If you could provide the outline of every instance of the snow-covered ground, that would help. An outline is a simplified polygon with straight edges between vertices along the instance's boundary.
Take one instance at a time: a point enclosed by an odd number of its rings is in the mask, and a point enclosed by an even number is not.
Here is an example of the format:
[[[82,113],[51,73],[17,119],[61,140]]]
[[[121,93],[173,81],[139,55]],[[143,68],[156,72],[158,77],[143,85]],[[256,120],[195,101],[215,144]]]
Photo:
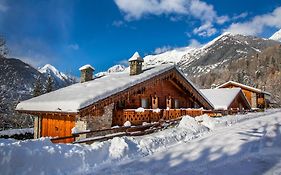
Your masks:
[[[144,136],[136,137],[122,137],[90,145],[52,144],[48,138],[38,139],[40,140],[19,141],[8,139],[0,139],[0,166],[1,174],[256,174],[281,174],[281,109],[276,109],[261,113],[254,113],[245,115],[227,116],[217,119],[211,118],[204,116],[193,118],[187,116],[183,118],[178,127],[167,129],[159,132]]]

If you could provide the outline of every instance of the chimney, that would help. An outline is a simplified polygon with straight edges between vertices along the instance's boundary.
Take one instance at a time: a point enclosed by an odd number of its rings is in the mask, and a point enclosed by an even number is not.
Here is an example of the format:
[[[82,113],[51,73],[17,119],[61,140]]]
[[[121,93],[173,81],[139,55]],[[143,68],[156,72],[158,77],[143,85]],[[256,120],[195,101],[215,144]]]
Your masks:
[[[133,56],[127,61],[129,61],[130,69],[130,75],[137,75],[141,73],[142,73],[142,62],[144,62],[143,58],[140,56],[138,52],[135,52]]]
[[[78,69],[81,71],[81,83],[89,81],[93,79],[93,73],[95,69],[90,65],[89,64],[85,65]]]

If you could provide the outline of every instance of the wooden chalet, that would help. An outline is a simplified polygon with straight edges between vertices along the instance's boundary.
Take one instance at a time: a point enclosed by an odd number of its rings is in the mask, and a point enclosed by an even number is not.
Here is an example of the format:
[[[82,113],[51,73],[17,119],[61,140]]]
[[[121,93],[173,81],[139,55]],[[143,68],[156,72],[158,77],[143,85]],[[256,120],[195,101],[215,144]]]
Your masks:
[[[214,107],[214,111],[218,112],[225,115],[227,114],[231,114],[241,112],[247,111],[251,110],[251,106],[241,89],[242,88],[222,88],[220,89],[201,89],[201,91],[208,100],[212,103]]]
[[[34,128],[35,138],[48,136],[53,137],[61,137],[71,135],[73,127],[80,131],[101,129],[102,128],[110,128],[117,125],[122,126],[126,121],[130,121],[132,125],[138,125],[144,122],[154,122],[163,119],[165,120],[177,118],[183,115],[197,116],[202,114],[202,109],[213,110],[213,105],[209,101],[175,65],[165,64],[157,66],[143,68],[142,65],[143,60],[137,52],[129,59],[130,68],[123,72],[111,73],[99,78],[92,78],[94,68],[89,65],[84,66],[80,68],[81,74],[81,82],[28,100],[18,103],[16,110],[23,113],[31,114],[35,116],[35,121]],[[74,141],[71,139],[67,139],[63,142],[69,142]]]
[[[271,94],[265,91],[263,91],[260,89],[259,89],[249,86],[237,82],[231,81],[229,81],[217,87],[218,88],[241,88],[243,92],[250,104],[253,109],[259,108],[262,109],[267,108],[269,103]]]

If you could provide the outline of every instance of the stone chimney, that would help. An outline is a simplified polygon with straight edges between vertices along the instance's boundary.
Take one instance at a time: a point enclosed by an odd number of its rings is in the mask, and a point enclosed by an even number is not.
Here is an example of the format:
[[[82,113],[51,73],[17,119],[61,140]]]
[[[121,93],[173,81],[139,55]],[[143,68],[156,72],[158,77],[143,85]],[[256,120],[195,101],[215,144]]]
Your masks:
[[[85,65],[78,69],[81,71],[81,83],[89,81],[93,79],[93,73],[95,69],[91,65],[87,64],[88,65]]]
[[[129,61],[130,69],[130,75],[137,75],[141,73],[142,73],[142,62],[144,62],[143,58],[140,56],[138,52],[135,52],[133,56],[127,61]]]

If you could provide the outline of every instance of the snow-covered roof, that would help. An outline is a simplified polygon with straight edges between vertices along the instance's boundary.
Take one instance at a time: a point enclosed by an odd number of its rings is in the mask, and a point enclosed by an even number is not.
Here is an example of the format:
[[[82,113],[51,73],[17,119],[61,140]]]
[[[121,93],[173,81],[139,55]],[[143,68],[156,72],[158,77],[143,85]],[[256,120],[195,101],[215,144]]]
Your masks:
[[[144,69],[143,73],[134,76],[130,76],[127,68],[124,72],[119,72],[108,74],[100,78],[95,79],[84,83],[78,83],[43,95],[21,102],[17,105],[16,110],[23,111],[38,111],[42,112],[46,111],[53,112],[77,112],[81,109],[90,105],[98,101],[106,98],[117,93],[135,85],[150,79],[165,72],[175,68],[191,85],[202,97],[211,107],[212,105],[200,91],[200,90],[196,88],[190,80],[186,78],[180,70],[174,65],[168,64],[151,67]]]
[[[134,61],[139,61],[143,62],[144,61],[142,57],[140,56],[138,52],[135,52],[133,56],[128,60],[129,62]]]
[[[239,88],[222,88],[220,89],[202,89],[200,90],[209,101],[213,104],[214,108],[218,110],[220,109],[227,110],[228,108],[239,93],[242,90]]]
[[[89,64],[87,64],[79,68],[80,71],[83,70],[90,68],[93,70],[94,70],[96,69]]]
[[[269,95],[271,95],[269,92],[263,91],[260,89],[259,89],[249,86],[233,81],[229,81],[225,83],[217,87],[217,88],[221,88],[225,87],[225,86],[230,84],[235,85],[242,88],[247,89],[251,91],[253,91],[259,93],[263,93]]]

